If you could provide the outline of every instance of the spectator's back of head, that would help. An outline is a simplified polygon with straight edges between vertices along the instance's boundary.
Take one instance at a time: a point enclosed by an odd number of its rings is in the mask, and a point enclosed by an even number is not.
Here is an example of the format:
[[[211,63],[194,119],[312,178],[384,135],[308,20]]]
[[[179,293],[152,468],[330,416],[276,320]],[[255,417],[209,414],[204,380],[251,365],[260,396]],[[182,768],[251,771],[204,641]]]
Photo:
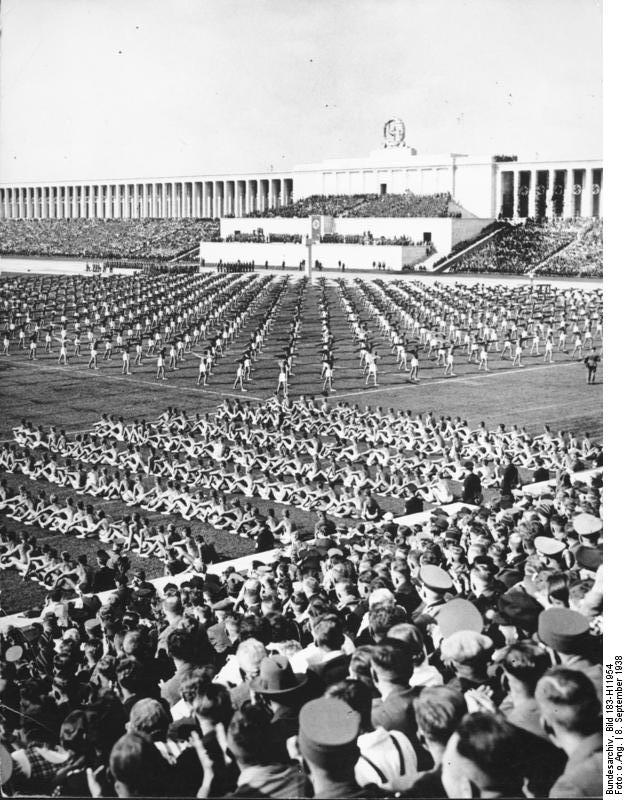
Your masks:
[[[161,703],[152,698],[145,698],[136,702],[130,710],[128,731],[143,734],[152,741],[160,741],[165,739],[169,723],[169,719]]]
[[[467,711],[466,703],[463,696],[460,692],[444,686],[425,687],[413,702],[418,729],[428,741],[444,746],[448,741]]]
[[[372,689],[360,680],[354,679],[346,679],[328,687],[325,693],[325,697],[333,697],[342,700],[348,704],[353,710],[357,711],[361,718],[361,727],[363,731],[371,730],[371,725]]]
[[[163,796],[168,793],[169,784],[166,763],[154,744],[144,735],[136,733],[128,733],[121,737],[114,745],[110,755],[109,766],[114,779],[116,792],[121,797],[144,796]]]
[[[329,651],[340,650],[344,640],[343,623],[339,615],[331,613],[327,613],[315,618],[313,625],[313,631],[316,644],[320,647]]]
[[[507,647],[501,663],[508,676],[519,681],[530,695],[533,695],[538,681],[549,668],[551,663],[548,653],[543,649],[527,641],[520,641]]]
[[[409,648],[403,642],[395,641],[388,641],[373,648],[372,655],[371,673],[374,683],[389,683],[407,686],[413,671],[413,664]]]
[[[517,730],[503,718],[492,714],[478,712],[464,716],[449,741],[444,759],[450,769],[455,775],[468,780],[477,796],[522,796],[523,770],[523,749],[520,745]]]
[[[235,712],[228,727],[227,736],[228,746],[240,766],[258,764],[268,764],[273,762],[271,728],[271,716],[268,710],[259,705],[245,704],[242,708]]]
[[[538,682],[535,694],[547,732],[551,734],[555,728],[556,735],[559,730],[582,737],[587,736],[599,730],[601,709],[601,705],[594,686],[589,677],[582,672],[562,667],[555,667],[545,674]]]

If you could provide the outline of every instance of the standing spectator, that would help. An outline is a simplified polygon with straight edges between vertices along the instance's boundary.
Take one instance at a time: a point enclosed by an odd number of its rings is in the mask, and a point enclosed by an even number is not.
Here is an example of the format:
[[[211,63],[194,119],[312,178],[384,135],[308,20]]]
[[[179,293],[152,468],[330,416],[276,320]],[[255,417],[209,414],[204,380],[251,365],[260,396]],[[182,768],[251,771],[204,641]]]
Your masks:
[[[545,730],[553,742],[567,754],[568,761],[565,769],[550,791],[550,797],[601,797],[603,793],[603,742],[601,730],[601,705],[592,682],[583,673],[562,667],[555,667],[539,680],[536,690],[536,697],[541,713]]]

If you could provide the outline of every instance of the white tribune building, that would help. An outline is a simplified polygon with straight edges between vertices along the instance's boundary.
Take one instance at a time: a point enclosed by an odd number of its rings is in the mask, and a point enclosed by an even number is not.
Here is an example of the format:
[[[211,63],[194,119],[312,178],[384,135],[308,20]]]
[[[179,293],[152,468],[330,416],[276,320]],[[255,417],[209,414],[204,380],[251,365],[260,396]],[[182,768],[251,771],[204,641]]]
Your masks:
[[[392,118],[384,127],[383,145],[364,158],[330,159],[316,163],[296,165],[291,171],[82,181],[0,184],[0,218],[72,219],[77,218],[160,218],[241,216],[273,209],[311,195],[412,193],[417,194],[449,193],[469,216],[485,219],[502,217],[601,216],[602,161],[596,159],[520,162],[513,156],[480,156],[452,153],[435,155],[421,154],[406,143],[404,123]]]
[[[392,270],[423,263],[433,250],[432,264],[463,242],[474,240],[484,228],[498,218],[514,219],[602,216],[603,161],[594,159],[521,162],[513,155],[476,156],[458,153],[422,154],[407,143],[404,122],[396,118],[385,123],[382,145],[364,158],[329,159],[316,163],[296,165],[291,171],[72,182],[0,184],[0,219],[74,219],[221,218],[221,242],[202,242],[199,255],[204,263],[240,261],[292,266],[313,258],[328,266],[342,261],[349,268],[370,268],[376,260]],[[280,214],[279,208],[310,196],[355,195],[448,195],[452,198],[445,216],[359,216],[346,214],[303,218]],[[364,232],[385,248],[376,247],[374,256],[352,242]],[[402,247],[385,243],[400,236],[414,244]],[[328,238],[349,239],[352,243],[329,243]],[[300,244],[285,239],[301,236]]]

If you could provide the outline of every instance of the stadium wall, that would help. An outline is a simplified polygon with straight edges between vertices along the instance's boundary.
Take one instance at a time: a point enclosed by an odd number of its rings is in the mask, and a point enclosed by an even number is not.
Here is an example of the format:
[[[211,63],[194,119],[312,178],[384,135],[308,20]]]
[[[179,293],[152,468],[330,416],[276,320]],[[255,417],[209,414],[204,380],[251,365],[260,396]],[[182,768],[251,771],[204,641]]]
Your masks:
[[[377,245],[373,246],[340,244],[316,244],[311,246],[311,257],[313,264],[317,259],[327,268],[337,268],[339,260],[345,264],[347,269],[374,270],[373,262],[384,262],[387,270],[400,271],[404,265],[411,265],[420,261],[425,257],[425,247],[406,247],[395,245]],[[207,265],[217,264],[221,261],[225,263],[254,262],[256,266],[262,266],[267,262],[270,267],[280,266],[284,262],[287,267],[296,267],[303,261],[308,262],[308,246],[304,245],[275,243],[266,244],[223,242],[202,242],[200,246],[200,259]]]
[[[370,232],[375,238],[407,236],[416,242],[424,241],[428,233],[436,251],[442,255],[449,253],[455,244],[478,235],[480,231],[492,222],[493,218],[467,219],[429,217],[425,218],[385,218],[335,217],[334,222],[334,232],[341,235],[361,235],[365,232]],[[236,232],[249,233],[260,229],[266,234],[300,234],[304,243],[307,236],[311,235],[311,218],[226,218],[221,221],[221,234],[224,239]]]

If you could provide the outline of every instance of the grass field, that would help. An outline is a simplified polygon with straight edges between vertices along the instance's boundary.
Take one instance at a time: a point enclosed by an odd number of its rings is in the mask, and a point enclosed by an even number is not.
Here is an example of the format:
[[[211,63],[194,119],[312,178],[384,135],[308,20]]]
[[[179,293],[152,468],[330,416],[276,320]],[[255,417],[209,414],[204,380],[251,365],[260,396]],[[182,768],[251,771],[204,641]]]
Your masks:
[[[510,359],[502,361],[497,353],[491,353],[490,374],[478,373],[476,364],[467,364],[463,354],[456,355],[456,378],[442,378],[442,368],[422,357],[420,384],[411,384],[398,369],[388,343],[377,334],[376,346],[381,357],[377,388],[365,388],[358,357],[335,291],[330,290],[330,313],[336,340],[335,392],[330,397],[330,403],[345,402],[404,409],[463,417],[475,426],[483,419],[491,429],[499,423],[526,425],[531,434],[539,432],[545,422],[553,428],[589,432],[594,439],[602,440],[602,373],[600,368],[596,386],[586,386],[584,365],[564,353],[555,353],[555,364],[544,364],[542,358],[524,356],[525,368],[511,368]],[[143,367],[133,367],[131,376],[122,376],[119,356],[96,372],[86,369],[88,356],[70,360],[69,366],[59,366],[54,355],[39,354],[37,361],[27,361],[26,352],[13,349],[10,357],[0,357],[0,438],[11,439],[11,428],[23,417],[40,426],[56,425],[71,433],[88,429],[104,411],[131,418],[153,419],[170,404],[191,413],[213,411],[224,397],[238,397],[249,402],[262,402],[274,392],[278,373],[277,360],[286,343],[295,297],[292,283],[256,368],[249,392],[232,391],[236,363],[258,318],[251,320],[217,366],[207,388],[196,386],[198,360],[191,357],[165,382],[155,382],[155,359],[146,359]],[[319,353],[321,329],[317,311],[317,289],[308,287],[302,311],[302,334],[290,386],[290,396],[321,394]],[[43,590],[36,584],[21,581],[14,572],[0,573],[3,608],[10,612],[42,602]],[[212,534],[218,551],[226,558],[251,552],[251,542],[195,523],[191,527]],[[94,552],[99,545],[30,528],[42,541],[72,552]],[[134,566],[140,564],[152,577],[163,572],[159,561],[133,559]],[[106,501],[101,504],[115,519],[129,511],[121,502]],[[312,516],[293,510],[295,521],[303,527],[312,527]],[[383,497],[380,505],[397,513],[402,502]],[[52,487],[44,482],[30,482],[32,487],[49,492]],[[22,476],[8,476],[11,484],[29,481]],[[150,516],[156,521],[172,521],[171,517]],[[253,502],[263,510],[268,505],[257,498]],[[8,519],[8,527],[17,525]]]

